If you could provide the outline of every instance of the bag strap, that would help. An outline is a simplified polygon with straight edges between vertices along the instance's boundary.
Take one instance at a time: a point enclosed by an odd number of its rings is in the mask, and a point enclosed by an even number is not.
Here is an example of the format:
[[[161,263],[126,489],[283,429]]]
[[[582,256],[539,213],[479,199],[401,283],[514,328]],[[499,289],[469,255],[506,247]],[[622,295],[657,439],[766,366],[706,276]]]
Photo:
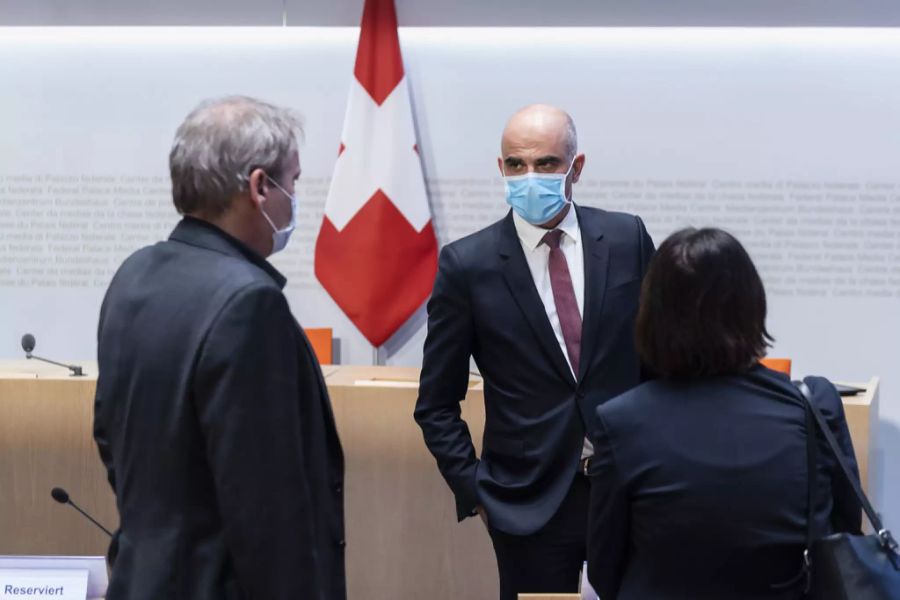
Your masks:
[[[822,433],[826,440],[833,456],[840,466],[845,478],[852,488],[878,537],[885,549],[896,552],[898,545],[888,530],[884,528],[881,520],[868,499],[846,461],[838,444],[826,422],[824,417],[812,401],[811,391],[805,382],[795,382],[803,397],[807,415],[807,428],[810,423],[810,414],[818,431]],[[809,462],[815,459],[815,443],[816,433],[815,428],[807,431],[807,445],[808,467],[812,469],[809,474],[815,475],[815,463]],[[810,476],[808,493],[810,502],[809,509],[810,521],[807,528],[807,550],[811,547],[811,538],[813,533],[812,514],[812,505],[814,482],[814,476]]]
[[[805,383],[801,382],[805,389],[799,389],[804,397],[806,436],[807,478],[807,518],[806,541],[804,556],[804,564],[808,574],[810,564],[809,552],[815,540],[815,497],[818,457],[818,452],[815,420],[810,409],[811,405],[806,395],[809,391]],[[808,591],[808,582],[806,591]]]

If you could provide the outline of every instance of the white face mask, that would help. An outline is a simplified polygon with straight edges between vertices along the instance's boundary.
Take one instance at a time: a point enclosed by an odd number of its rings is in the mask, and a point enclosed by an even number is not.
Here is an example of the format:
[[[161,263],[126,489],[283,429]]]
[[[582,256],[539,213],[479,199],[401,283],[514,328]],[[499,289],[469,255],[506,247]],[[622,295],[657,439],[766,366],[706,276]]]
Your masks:
[[[273,241],[273,254],[283,250],[286,246],[292,233],[296,226],[297,202],[296,194],[290,194],[270,177],[266,175],[267,179],[290,199],[291,205],[291,216],[289,224],[282,229],[277,229],[272,220],[261,206],[260,209],[264,217],[273,229],[272,237]]]

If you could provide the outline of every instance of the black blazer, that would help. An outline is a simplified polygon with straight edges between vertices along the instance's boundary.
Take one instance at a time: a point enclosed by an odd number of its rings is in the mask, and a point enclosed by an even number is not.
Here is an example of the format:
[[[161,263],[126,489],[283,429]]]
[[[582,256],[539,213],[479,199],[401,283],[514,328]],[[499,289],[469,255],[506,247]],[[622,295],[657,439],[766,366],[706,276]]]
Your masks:
[[[758,366],[745,375],[725,376],[689,382],[650,381],[598,407],[596,423],[591,437],[596,450],[592,471],[588,572],[590,581],[603,600],[674,599],[694,600],[798,598],[797,587],[782,593],[771,589],[771,584],[788,581],[800,572],[806,530],[807,482],[805,413],[800,393],[783,374]],[[816,520],[821,536],[832,531],[858,532],[861,524],[860,506],[820,435]],[[807,377],[814,403],[823,413],[853,469],[856,464],[840,397],[827,379]]]
[[[510,213],[501,221],[442,248],[438,272],[428,310],[428,330],[415,418],[423,430],[425,441],[456,498],[458,519],[464,519],[479,504],[484,505],[493,528],[516,535],[532,534],[549,520],[561,503],[577,471],[585,432],[584,422],[597,405],[640,383],[641,366],[634,347],[632,331],[642,277],[654,248],[641,220],[635,216],[576,206],[584,251],[585,289],[581,361],[578,379],[574,378],[554,334],[530,272]],[[460,417],[460,404],[468,389],[470,355],[474,358],[484,379],[486,419],[481,459],[476,458],[468,427]]]
[[[310,345],[291,313],[281,289],[286,280],[268,263],[237,240],[204,221],[186,218],[175,228],[169,240],[137,251],[117,270],[102,305],[99,328],[99,376],[95,406],[95,438],[116,495],[120,524],[114,543],[108,600],[343,599],[345,595],[343,524],[343,458],[321,372]]]

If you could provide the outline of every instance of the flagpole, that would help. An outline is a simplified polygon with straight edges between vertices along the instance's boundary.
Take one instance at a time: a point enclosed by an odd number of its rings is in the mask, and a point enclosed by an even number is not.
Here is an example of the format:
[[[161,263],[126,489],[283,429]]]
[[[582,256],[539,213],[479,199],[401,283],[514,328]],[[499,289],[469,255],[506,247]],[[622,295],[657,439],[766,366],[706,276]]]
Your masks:
[[[373,346],[373,366],[383,366],[383,363],[381,359],[380,351],[381,347]]]

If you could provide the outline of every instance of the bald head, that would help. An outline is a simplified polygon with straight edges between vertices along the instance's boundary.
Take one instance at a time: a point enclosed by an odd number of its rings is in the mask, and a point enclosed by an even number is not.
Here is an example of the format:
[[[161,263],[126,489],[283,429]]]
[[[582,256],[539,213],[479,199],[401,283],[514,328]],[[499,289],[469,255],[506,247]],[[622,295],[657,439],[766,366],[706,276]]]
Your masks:
[[[504,159],[512,152],[524,149],[540,147],[560,156],[568,165],[577,153],[577,136],[574,121],[568,113],[556,107],[544,104],[535,104],[520,109],[509,119],[504,129],[501,141],[501,151]]]
[[[556,216],[539,226],[545,228],[554,228],[567,213],[572,199],[572,185],[579,180],[585,161],[584,154],[577,154],[577,139],[573,119],[565,111],[549,105],[535,104],[521,109],[510,118],[504,129],[501,142],[501,155],[498,159],[498,166],[502,176],[507,177],[535,174],[565,174],[564,191],[567,204]]]
[[[569,173],[566,182],[566,197],[571,199],[571,185],[579,180],[585,159],[584,154],[577,154],[577,138],[574,122],[570,115],[561,109],[546,104],[534,104],[521,109],[510,118],[504,129],[501,142],[501,157],[497,160],[502,176],[516,176],[531,173]]]

